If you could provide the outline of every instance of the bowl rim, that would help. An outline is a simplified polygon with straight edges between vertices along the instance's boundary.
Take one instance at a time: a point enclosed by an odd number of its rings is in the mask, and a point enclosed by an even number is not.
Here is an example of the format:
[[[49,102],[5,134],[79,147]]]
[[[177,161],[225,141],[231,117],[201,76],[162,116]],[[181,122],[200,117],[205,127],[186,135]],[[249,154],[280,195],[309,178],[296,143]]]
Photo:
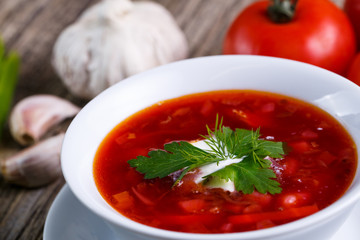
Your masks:
[[[65,179],[74,195],[88,208],[96,214],[107,221],[115,225],[136,233],[154,237],[174,239],[211,239],[215,240],[228,239],[257,239],[263,237],[273,237],[296,231],[302,231],[303,228],[316,227],[316,224],[340,213],[341,210],[355,204],[360,198],[360,184],[357,185],[355,190],[345,194],[338,200],[319,212],[307,217],[285,224],[267,229],[253,231],[232,233],[209,234],[193,233],[187,233],[172,231],[150,227],[134,221],[125,217],[118,217],[122,221],[116,220],[107,213],[94,207],[85,196],[79,193],[74,178],[70,177],[67,152],[71,141],[73,128],[79,124],[79,118],[84,112],[91,111],[96,106],[101,103],[102,98],[111,92],[123,87],[143,81],[148,74],[160,74],[165,70],[171,68],[173,69],[183,64],[201,64],[208,61],[231,61],[239,59],[256,61],[281,65],[291,65],[307,71],[312,71],[315,73],[329,77],[333,81],[342,81],[348,81],[340,84],[350,89],[358,88],[358,86],[342,77],[332,72],[312,65],[292,60],[264,56],[244,55],[223,55],[219,56],[213,56],[201,57],[183,60],[161,66],[130,77],[105,90],[87,104],[74,119],[66,132],[61,153],[61,165]],[[360,96],[360,88],[357,90]],[[359,175],[359,171],[357,171],[356,175]],[[360,145],[357,144],[358,150]],[[358,159],[359,157],[359,150],[358,151]]]

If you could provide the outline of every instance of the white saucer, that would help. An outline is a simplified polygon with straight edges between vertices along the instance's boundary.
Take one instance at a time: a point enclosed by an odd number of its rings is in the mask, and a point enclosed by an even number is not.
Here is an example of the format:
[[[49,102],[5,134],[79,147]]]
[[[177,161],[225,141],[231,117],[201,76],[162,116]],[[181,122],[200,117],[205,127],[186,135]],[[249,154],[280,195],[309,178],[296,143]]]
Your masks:
[[[45,223],[43,236],[44,240],[113,240],[117,239],[122,240],[127,240],[129,239],[126,233],[120,236],[115,234],[100,218],[95,215],[79,202],[66,184],[59,193],[52,205],[50,209]],[[349,217],[341,228],[331,240],[358,240],[360,235],[360,204],[359,202]]]

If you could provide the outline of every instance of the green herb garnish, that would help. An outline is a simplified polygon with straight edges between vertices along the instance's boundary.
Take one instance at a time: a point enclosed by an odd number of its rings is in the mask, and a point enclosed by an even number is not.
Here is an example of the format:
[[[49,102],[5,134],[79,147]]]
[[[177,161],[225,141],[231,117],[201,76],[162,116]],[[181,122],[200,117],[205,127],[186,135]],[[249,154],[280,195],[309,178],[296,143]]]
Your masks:
[[[0,136],[1,138],[2,130],[7,119],[8,113],[10,108],[13,95],[17,81],[19,65],[19,58],[17,54],[11,51],[6,57],[5,51],[5,47],[3,42],[0,37]]]
[[[255,131],[243,129],[237,129],[234,131],[228,127],[223,126],[221,121],[219,125],[217,118],[214,132],[207,126],[208,136],[203,136],[207,145],[212,149],[210,150],[203,150],[194,146],[187,142],[183,141],[169,143],[164,145],[164,150],[155,150],[148,152],[149,157],[141,156],[128,161],[131,167],[135,167],[138,172],[145,174],[145,179],[150,179],[158,177],[163,178],[176,171],[182,171],[175,183],[176,185],[186,173],[195,168],[229,159],[243,159],[239,162],[230,164],[204,177],[204,180],[213,177],[217,177],[229,181],[233,181],[237,191],[241,191],[246,194],[251,193],[256,189],[259,193],[264,193],[268,192],[273,194],[282,192],[279,182],[276,181],[276,176],[274,172],[271,168],[271,161],[266,157],[277,158],[282,158],[285,153],[282,142],[276,142],[260,139],[259,128]]]

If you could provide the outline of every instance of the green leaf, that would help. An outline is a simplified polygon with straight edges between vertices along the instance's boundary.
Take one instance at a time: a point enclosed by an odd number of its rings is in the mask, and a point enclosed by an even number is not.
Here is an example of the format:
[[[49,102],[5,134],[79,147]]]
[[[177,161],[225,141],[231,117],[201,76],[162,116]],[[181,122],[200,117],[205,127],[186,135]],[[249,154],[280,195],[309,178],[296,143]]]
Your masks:
[[[0,138],[2,133],[2,129],[7,120],[7,118],[11,105],[13,96],[17,82],[20,61],[19,57],[16,53],[12,52],[9,53],[7,57],[5,54],[5,47],[2,40],[0,38]]]
[[[263,158],[268,156],[274,158],[282,158],[285,153],[284,148],[284,143],[280,142],[275,142],[263,140],[259,140],[259,149],[256,150],[256,153]]]
[[[233,150],[232,150],[234,155],[238,158],[241,158],[242,156],[250,154],[254,149],[254,141],[257,141],[260,135],[258,130],[254,132],[254,131],[243,129],[236,129],[235,132],[234,140],[237,144]]]
[[[155,150],[148,153],[149,157],[139,156],[135,159],[129,160],[128,162],[131,167],[135,167],[137,171],[145,174],[145,179],[150,179],[158,177],[161,178],[165,177],[172,173],[185,168],[184,170],[188,171],[193,168],[198,167],[205,163],[213,162],[217,161],[215,156],[184,141],[174,142],[167,144],[165,144],[164,149],[166,150]],[[180,175],[181,177],[184,175]],[[182,179],[180,178],[178,181]]]
[[[227,181],[233,181],[235,185],[235,189],[238,191],[242,191],[243,193],[248,194],[252,193],[256,189],[259,193],[264,193],[268,192],[272,194],[278,193],[282,190],[279,183],[275,180],[276,176],[272,170],[268,168],[263,168],[248,158],[245,158],[243,161],[229,165],[224,168],[217,171],[208,176],[218,177]]]
[[[222,126],[222,119],[219,124],[217,116],[214,132],[207,125],[208,136],[204,136],[205,142],[211,149],[206,151],[196,147],[185,141],[173,142],[165,145],[163,150],[155,150],[148,153],[149,157],[141,156],[128,161],[131,167],[135,167],[137,171],[145,174],[145,179],[160,178],[165,177],[172,173],[181,170],[180,175],[174,184],[177,184],[188,171],[209,164],[229,159],[242,159],[240,162],[231,164],[204,177],[205,180],[211,177],[217,177],[229,181],[233,181],[236,189],[245,193],[251,193],[255,189],[262,193],[268,192],[272,194],[281,192],[280,184],[276,180],[276,176],[271,167],[271,161],[266,157],[278,158],[282,158],[284,154],[283,146],[283,142],[274,142],[260,139],[260,129],[255,130],[237,129],[234,131],[228,127]]]
[[[216,130],[212,131],[207,127],[208,132],[208,136],[203,136],[206,140],[206,142],[210,147],[212,149],[212,153],[217,155],[224,159],[229,158],[236,158],[234,157],[240,158],[245,155],[250,153],[254,148],[253,144],[259,137],[259,131],[254,131],[243,129],[236,129],[235,132],[229,127],[222,126],[222,120],[218,126],[218,119],[216,119],[215,129]]]

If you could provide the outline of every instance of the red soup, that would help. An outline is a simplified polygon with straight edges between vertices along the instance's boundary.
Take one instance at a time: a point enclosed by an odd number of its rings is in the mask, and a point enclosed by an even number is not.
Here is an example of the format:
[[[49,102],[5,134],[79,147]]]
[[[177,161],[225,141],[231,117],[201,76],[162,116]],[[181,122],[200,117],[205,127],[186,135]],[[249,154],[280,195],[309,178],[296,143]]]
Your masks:
[[[342,196],[352,182],[357,164],[357,154],[355,144],[347,132],[333,117],[316,107],[298,100],[284,96],[262,92],[233,90],[235,91],[219,91],[190,95],[160,102],[133,115],[117,125],[105,138],[98,149],[94,163],[94,176],[97,187],[102,196],[112,207],[125,216],[135,221],[158,228],[184,232],[205,233],[222,233],[247,231],[266,228],[290,222],[314,213],[328,206]],[[142,156],[148,157],[148,152],[157,149],[164,149],[164,144],[181,141],[190,141],[198,140],[209,133],[207,128],[214,130],[217,116],[223,120],[222,125],[232,129],[260,129],[260,139],[286,143],[286,152],[282,157],[268,158],[270,162],[269,168],[274,173],[273,180],[277,181],[282,190],[278,193],[262,193],[256,190],[246,194],[241,191],[231,191],[218,187],[208,187],[194,180],[200,170],[192,169],[176,185],[174,182],[179,173],[170,174],[160,178],[144,179],[144,175],[129,165],[129,160]]]

